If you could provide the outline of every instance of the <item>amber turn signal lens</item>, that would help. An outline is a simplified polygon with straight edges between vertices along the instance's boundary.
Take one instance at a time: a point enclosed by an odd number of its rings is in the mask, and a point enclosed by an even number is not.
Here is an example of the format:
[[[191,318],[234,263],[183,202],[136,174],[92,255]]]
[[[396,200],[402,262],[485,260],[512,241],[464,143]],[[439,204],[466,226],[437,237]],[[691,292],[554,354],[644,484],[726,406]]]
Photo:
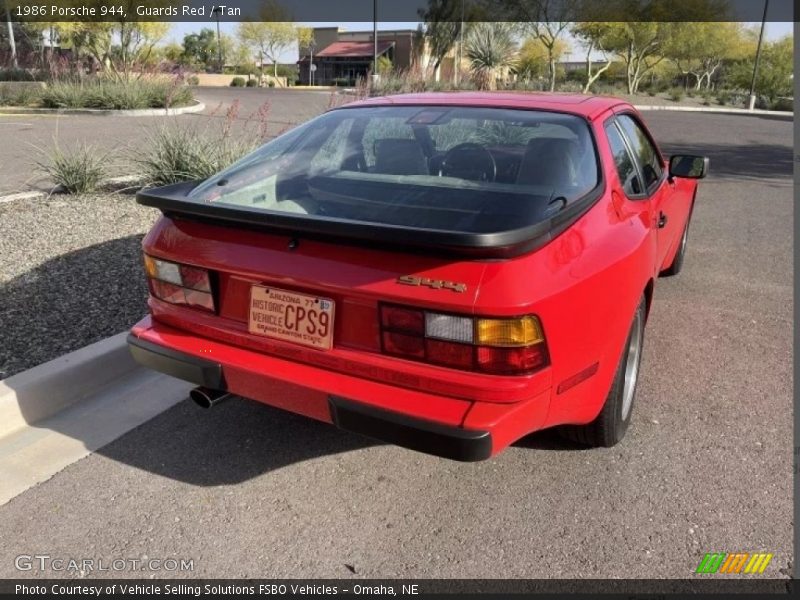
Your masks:
[[[508,319],[477,319],[477,337],[476,344],[484,346],[526,346],[540,343],[545,340],[537,317],[528,315],[523,317]]]
[[[144,255],[144,260],[145,270],[148,277],[152,279],[157,279],[158,275],[158,270],[156,262],[153,258],[148,255]]]

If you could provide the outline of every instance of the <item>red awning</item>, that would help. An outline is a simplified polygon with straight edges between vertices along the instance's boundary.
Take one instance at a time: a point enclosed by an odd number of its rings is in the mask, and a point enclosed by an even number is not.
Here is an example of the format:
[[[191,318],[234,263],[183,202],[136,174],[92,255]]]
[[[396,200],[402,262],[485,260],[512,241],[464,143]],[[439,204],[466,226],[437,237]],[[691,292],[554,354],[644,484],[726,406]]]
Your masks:
[[[372,41],[359,41],[355,42],[345,41],[339,41],[331,44],[315,54],[315,57],[345,57],[372,58],[374,49],[374,45]],[[378,55],[381,55],[394,45],[394,41],[382,41],[378,40]]]

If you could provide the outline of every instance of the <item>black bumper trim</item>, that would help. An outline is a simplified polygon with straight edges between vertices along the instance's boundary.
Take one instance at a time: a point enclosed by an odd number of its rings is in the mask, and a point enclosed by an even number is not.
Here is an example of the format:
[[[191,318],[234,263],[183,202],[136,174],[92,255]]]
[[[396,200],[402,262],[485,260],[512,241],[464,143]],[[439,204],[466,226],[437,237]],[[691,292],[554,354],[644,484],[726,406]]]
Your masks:
[[[155,344],[138,338],[132,334],[128,334],[127,341],[130,351],[135,361],[143,366],[198,385],[217,390],[226,390],[221,364],[208,360],[202,359]]]
[[[329,395],[329,408],[333,423],[339,428],[414,450],[455,460],[470,462],[484,460],[491,456],[492,442],[489,431],[470,430],[438,424],[370,406],[339,397]]]

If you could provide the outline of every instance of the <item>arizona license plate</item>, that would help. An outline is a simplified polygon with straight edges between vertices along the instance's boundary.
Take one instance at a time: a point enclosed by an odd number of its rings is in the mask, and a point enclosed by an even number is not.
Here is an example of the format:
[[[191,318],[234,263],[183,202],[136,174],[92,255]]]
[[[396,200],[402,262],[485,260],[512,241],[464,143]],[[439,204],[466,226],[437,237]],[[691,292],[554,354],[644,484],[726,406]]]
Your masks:
[[[334,302],[329,299],[263,286],[253,285],[251,289],[249,309],[249,332],[255,334],[300,344],[328,351],[332,347],[334,314]]]

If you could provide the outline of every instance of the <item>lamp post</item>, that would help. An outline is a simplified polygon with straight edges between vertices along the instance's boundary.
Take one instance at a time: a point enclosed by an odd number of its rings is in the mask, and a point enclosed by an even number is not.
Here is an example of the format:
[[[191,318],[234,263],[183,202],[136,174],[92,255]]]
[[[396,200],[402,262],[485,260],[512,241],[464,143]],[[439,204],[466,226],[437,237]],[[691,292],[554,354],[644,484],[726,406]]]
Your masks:
[[[216,15],[217,35],[218,64],[218,68],[220,73],[224,73],[224,66],[222,54],[221,38],[220,29],[220,13],[222,12],[222,8],[218,6],[215,6],[212,12]]]
[[[377,83],[379,78],[378,71],[378,47],[377,22],[378,24],[377,15],[377,0],[373,0],[373,69],[372,78],[373,88]]]
[[[314,73],[315,69],[313,61],[314,40],[312,39],[308,45],[310,54],[309,67],[309,85],[312,86],[314,85]]]
[[[756,99],[755,89],[762,46],[769,0],[765,0],[764,9],[761,26],[757,47],[757,49],[751,83],[749,101],[749,110],[754,110]]]

